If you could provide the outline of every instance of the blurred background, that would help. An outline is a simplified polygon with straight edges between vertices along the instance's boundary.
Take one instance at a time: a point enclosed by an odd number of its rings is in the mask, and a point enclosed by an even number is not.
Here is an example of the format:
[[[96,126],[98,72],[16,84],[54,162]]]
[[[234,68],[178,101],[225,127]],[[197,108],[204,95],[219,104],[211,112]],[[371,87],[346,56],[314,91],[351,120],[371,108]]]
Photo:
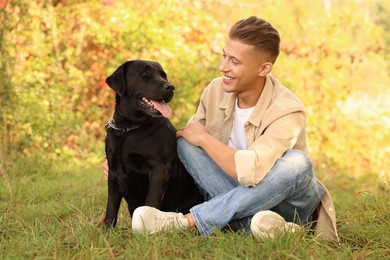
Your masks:
[[[176,128],[181,128],[195,111],[198,99],[203,89],[213,78],[221,75],[217,68],[229,28],[238,20],[254,15],[264,18],[277,28],[282,38],[281,53],[274,67],[273,75],[294,92],[306,105],[308,116],[307,124],[309,152],[317,170],[326,174],[342,172],[352,178],[375,174],[384,182],[389,182],[390,128],[390,71],[389,67],[390,41],[390,0],[267,0],[257,1],[231,0],[150,0],[138,1],[116,0],[50,0],[44,1],[0,0],[0,162],[2,166],[28,161],[88,165],[100,165],[104,159],[104,146],[105,124],[112,117],[114,106],[114,93],[105,83],[105,79],[123,62],[130,59],[145,59],[159,61],[165,69],[169,79],[176,87],[175,98],[171,105],[174,111],[172,121]]]

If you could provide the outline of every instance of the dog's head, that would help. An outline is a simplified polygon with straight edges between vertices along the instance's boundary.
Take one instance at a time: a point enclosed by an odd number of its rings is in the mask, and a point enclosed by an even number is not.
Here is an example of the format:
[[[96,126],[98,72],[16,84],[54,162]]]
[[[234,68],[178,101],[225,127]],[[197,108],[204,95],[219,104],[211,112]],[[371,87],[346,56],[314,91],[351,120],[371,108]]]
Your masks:
[[[106,83],[117,93],[117,99],[120,99],[119,110],[124,117],[144,114],[155,117],[163,116],[167,118],[171,116],[172,112],[167,103],[172,100],[174,93],[174,86],[168,82],[167,76],[162,67],[158,62],[141,60],[130,60],[132,61],[127,61],[118,67],[114,73],[106,79]]]

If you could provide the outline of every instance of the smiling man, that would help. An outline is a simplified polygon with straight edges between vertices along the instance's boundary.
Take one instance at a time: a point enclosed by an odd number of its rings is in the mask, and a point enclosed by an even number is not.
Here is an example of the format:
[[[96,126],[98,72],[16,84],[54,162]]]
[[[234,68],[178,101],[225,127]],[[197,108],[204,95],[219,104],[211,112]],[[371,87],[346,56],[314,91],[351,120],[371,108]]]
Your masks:
[[[207,86],[202,94],[197,112],[190,120],[187,126],[177,132],[179,157],[195,181],[206,201],[193,207],[187,215],[171,212],[164,212],[145,206],[135,210],[132,221],[133,230],[141,234],[154,233],[170,229],[196,227],[203,236],[212,235],[216,229],[222,229],[228,226],[244,230],[248,233],[252,232],[256,238],[274,235],[281,231],[294,231],[304,224],[320,236],[330,239],[337,239],[334,206],[328,191],[315,177],[310,160],[306,154],[306,136],[305,132],[306,116],[305,109],[301,101],[275,78],[270,73],[279,54],[280,37],[276,29],[269,23],[261,18],[249,17],[236,23],[231,29],[223,53],[219,69],[223,76],[214,80]]]

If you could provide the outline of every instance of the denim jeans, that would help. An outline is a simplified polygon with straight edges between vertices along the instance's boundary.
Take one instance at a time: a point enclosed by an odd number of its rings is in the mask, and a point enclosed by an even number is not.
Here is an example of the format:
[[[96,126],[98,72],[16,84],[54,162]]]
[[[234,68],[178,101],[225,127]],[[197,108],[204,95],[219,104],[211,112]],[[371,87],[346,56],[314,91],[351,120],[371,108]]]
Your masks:
[[[289,150],[281,157],[258,185],[251,187],[240,185],[238,181],[225,174],[221,168],[200,148],[189,143],[183,138],[178,138],[178,151],[179,157],[185,167],[192,177],[206,201],[189,209],[200,233],[205,236],[212,234],[218,229],[224,228],[229,223],[239,229],[244,229],[246,233],[250,233],[250,221],[254,214],[260,211],[271,210],[283,216],[286,221],[293,222],[302,225],[312,220],[311,216],[318,205],[325,191],[318,182],[314,174],[311,162],[305,153],[299,150]]]

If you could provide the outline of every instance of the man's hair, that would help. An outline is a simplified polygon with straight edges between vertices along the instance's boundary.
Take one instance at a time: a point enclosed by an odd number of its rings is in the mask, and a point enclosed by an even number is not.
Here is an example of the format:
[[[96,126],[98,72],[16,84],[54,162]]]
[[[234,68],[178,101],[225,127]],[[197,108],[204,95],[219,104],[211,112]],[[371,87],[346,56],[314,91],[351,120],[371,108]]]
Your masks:
[[[250,17],[236,22],[230,30],[229,34],[229,38],[233,40],[237,40],[245,44],[253,46],[258,50],[270,54],[271,62],[274,63],[279,55],[280,37],[278,31],[268,22],[263,19],[259,18],[255,16]]]

